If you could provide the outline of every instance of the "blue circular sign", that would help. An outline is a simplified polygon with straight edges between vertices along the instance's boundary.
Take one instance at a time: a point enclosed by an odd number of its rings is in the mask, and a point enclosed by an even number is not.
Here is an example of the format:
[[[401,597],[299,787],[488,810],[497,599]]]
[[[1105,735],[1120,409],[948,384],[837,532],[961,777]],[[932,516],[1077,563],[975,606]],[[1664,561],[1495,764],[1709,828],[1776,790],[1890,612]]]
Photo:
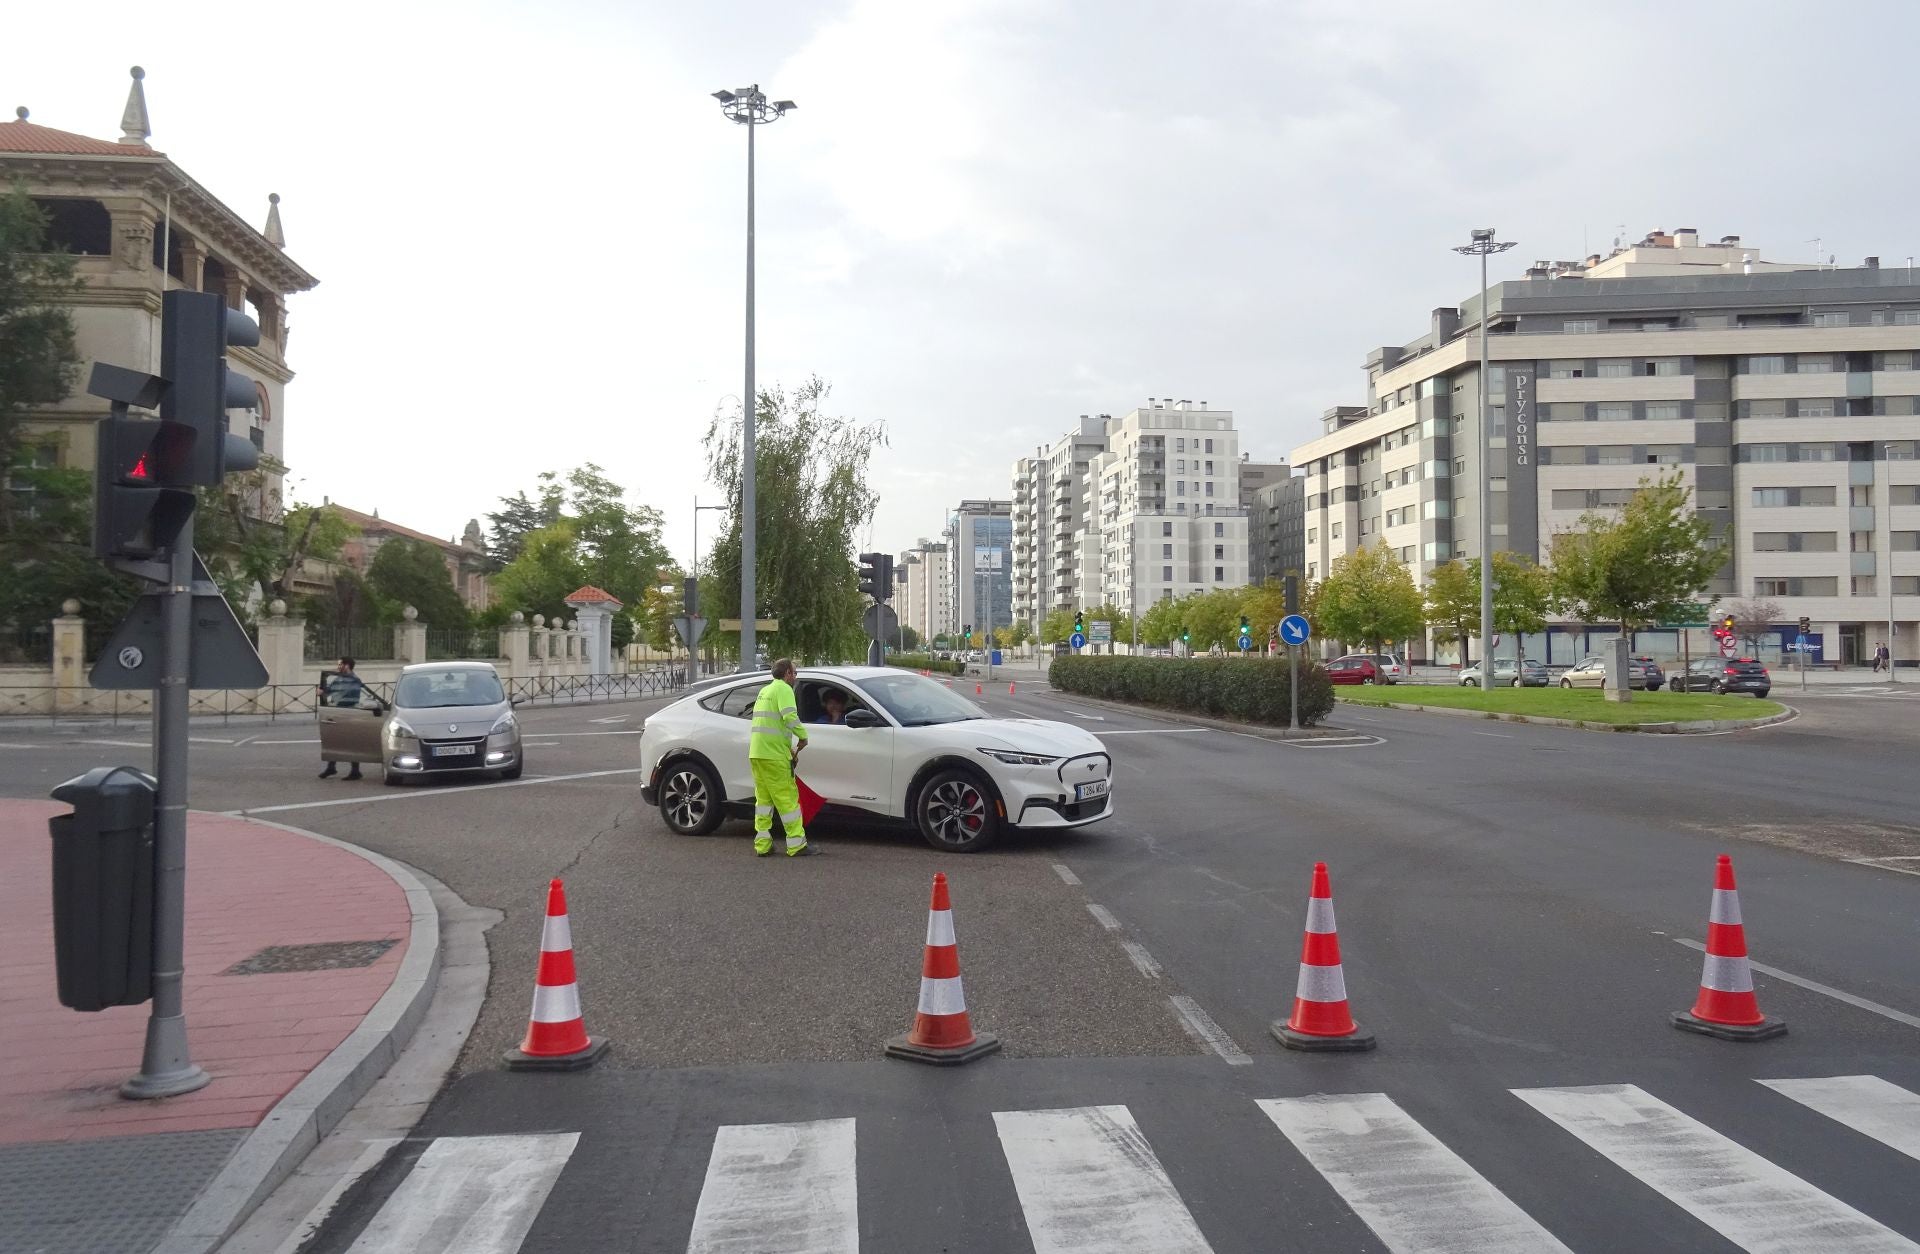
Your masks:
[[[1238,639],[1239,648],[1243,651],[1250,649],[1252,641],[1250,635],[1246,634],[1241,634]]]
[[[1309,640],[1311,632],[1308,620],[1301,614],[1292,614],[1287,616],[1280,622],[1278,630],[1281,640],[1288,645],[1303,645]]]
[[[1073,648],[1078,649],[1084,647],[1086,642],[1086,638],[1084,634],[1080,632],[1074,632],[1070,637],[1069,643]]]

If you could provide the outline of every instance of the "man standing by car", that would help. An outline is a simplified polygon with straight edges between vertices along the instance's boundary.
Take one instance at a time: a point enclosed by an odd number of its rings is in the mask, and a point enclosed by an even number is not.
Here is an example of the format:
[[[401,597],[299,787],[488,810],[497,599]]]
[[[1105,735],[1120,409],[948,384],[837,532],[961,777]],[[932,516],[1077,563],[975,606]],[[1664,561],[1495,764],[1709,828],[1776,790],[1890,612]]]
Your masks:
[[[323,676],[319,688],[320,703],[338,708],[356,708],[364,692],[364,682],[354,673],[355,661],[351,656],[342,656],[333,674]],[[337,768],[335,760],[327,759],[319,778],[329,778],[336,775]],[[360,762],[351,762],[347,780],[358,780],[362,778]]]
[[[754,850],[758,857],[772,854],[771,825],[777,811],[786,835],[786,853],[790,857],[812,853],[805,834],[795,772],[798,754],[807,746],[807,733],[797,714],[796,699],[791,683],[796,673],[791,659],[781,658],[772,663],[771,679],[761,690],[753,708],[749,755],[755,793]]]

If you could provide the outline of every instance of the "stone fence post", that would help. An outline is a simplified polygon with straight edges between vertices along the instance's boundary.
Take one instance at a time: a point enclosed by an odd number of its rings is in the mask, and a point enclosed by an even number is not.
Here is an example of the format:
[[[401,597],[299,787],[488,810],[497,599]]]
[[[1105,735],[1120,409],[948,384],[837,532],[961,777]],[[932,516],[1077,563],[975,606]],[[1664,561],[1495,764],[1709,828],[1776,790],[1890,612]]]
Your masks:
[[[546,625],[545,615],[537,614],[532,618],[533,625],[530,631],[530,642],[531,650],[530,669],[532,674],[543,675],[546,671],[548,658],[550,654],[550,630]]]
[[[275,711],[300,708],[311,699],[311,692],[297,691],[316,683],[316,677],[308,672],[305,657],[305,619],[288,616],[286,601],[277,598],[268,605],[268,616],[260,621],[256,628],[256,646],[266,670],[268,683],[276,689],[270,707]]]
[[[403,621],[394,627],[394,651],[396,659],[404,664],[427,661],[426,633],[428,625],[417,621],[418,611],[413,605],[406,605],[402,611]]]
[[[499,634],[499,650],[506,663],[507,674],[515,678],[525,678],[530,674],[529,661],[529,629],[524,620],[524,613],[516,610],[510,614],[508,623],[501,628]]]
[[[87,660],[85,656],[85,620],[80,614],[81,605],[77,600],[69,598],[63,601],[60,615],[51,620],[52,680],[54,688],[52,708],[55,712],[68,712],[85,708],[91,693],[87,675]]]

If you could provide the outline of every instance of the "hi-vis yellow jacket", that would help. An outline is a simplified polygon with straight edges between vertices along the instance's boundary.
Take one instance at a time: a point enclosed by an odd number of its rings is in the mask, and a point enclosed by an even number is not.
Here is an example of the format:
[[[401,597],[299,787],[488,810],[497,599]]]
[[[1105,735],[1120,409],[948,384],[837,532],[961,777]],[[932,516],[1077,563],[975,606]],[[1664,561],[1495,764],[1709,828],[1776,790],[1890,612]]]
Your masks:
[[[749,758],[787,761],[792,755],[792,739],[796,737],[803,742],[808,738],[805,728],[798,718],[794,690],[787,682],[776,678],[770,681],[760,692],[753,711]]]

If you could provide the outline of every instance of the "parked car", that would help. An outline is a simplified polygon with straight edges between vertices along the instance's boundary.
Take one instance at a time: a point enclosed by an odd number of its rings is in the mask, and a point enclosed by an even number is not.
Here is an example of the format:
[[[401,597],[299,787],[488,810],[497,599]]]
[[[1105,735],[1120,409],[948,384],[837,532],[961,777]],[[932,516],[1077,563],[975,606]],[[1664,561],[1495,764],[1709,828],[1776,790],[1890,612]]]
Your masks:
[[[1516,663],[1510,658],[1496,658],[1493,673],[1495,686],[1528,687],[1544,687],[1550,684],[1549,673],[1544,665],[1533,659],[1526,659],[1516,672]],[[1461,687],[1478,687],[1481,683],[1483,663],[1477,662],[1471,664],[1459,674],[1459,682]]]
[[[794,682],[799,717],[808,722],[808,747],[799,755],[799,777],[832,809],[912,822],[929,845],[947,852],[974,852],[988,847],[1006,829],[1073,828],[1096,822],[1111,814],[1111,761],[1100,739],[1076,725],[1044,720],[995,718],[945,684],[897,668],[803,667]],[[752,708],[767,676],[733,676],[733,682],[684,698],[647,718],[640,737],[641,797],[677,834],[706,835],[728,816],[751,817],[754,799],[748,754]],[[843,725],[816,724],[825,691],[837,689],[849,698]]]
[[[1672,691],[1704,691],[1726,694],[1749,692],[1760,698],[1767,697],[1771,686],[1770,674],[1764,664],[1753,658],[1705,658],[1694,660],[1685,671],[1674,674],[1668,684]]]
[[[1396,684],[1405,672],[1400,661],[1392,655],[1361,653],[1348,654],[1337,660],[1358,659],[1370,661],[1374,664],[1378,673],[1377,683]]]
[[[1326,664],[1325,669],[1330,683],[1338,685],[1347,684],[1376,684],[1382,681],[1379,665],[1369,656],[1351,655],[1335,659]]]
[[[1597,655],[1588,657],[1561,675],[1559,683],[1560,688],[1604,687],[1606,680],[1606,659]],[[1659,667],[1649,659],[1630,657],[1628,661],[1628,688],[1654,690],[1659,688],[1664,677]]]
[[[351,708],[323,705],[318,712],[322,759],[335,761],[381,763],[385,784],[398,785],[413,777],[484,773],[503,779],[519,778],[524,767],[520,731],[510,700],[493,665],[482,662],[437,662],[409,665],[401,670],[388,703],[365,691]]]

